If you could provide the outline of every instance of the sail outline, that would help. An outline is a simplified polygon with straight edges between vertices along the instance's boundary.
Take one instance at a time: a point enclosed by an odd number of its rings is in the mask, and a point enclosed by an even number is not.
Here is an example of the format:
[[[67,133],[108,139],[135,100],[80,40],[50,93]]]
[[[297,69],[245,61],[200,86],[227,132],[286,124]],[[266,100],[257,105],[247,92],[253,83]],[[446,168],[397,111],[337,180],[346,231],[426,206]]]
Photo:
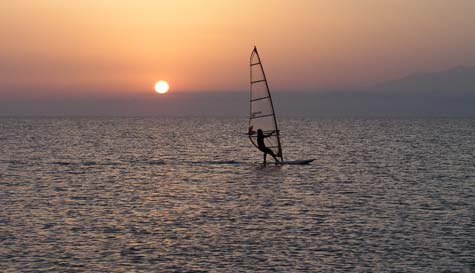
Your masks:
[[[258,147],[257,142],[256,130],[261,128],[253,128],[253,120],[265,118],[272,116],[274,130],[263,130],[263,133],[272,137],[276,138],[276,143],[266,143],[266,147],[272,149],[278,158],[279,157],[283,162],[283,155],[280,138],[280,132],[278,128],[272,97],[270,91],[267,80],[261,60],[256,47],[254,47],[250,57],[250,109],[249,126],[249,130],[248,134],[251,142],[256,148]],[[258,103],[267,99],[270,105],[270,114],[262,114],[262,111],[254,112],[253,114],[253,103]],[[265,95],[257,98],[253,98],[253,85],[258,84],[263,82],[265,85]],[[256,80],[253,81],[253,69],[257,64],[260,69],[259,73],[263,73],[261,74],[262,79]],[[257,57],[257,62],[253,63],[253,57]]]

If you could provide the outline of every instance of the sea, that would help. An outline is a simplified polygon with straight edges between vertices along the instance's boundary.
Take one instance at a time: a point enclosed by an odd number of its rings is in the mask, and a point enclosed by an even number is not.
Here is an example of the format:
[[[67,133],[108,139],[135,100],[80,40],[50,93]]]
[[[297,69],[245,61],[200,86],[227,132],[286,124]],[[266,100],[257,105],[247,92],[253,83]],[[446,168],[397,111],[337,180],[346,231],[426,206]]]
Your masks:
[[[288,165],[262,164],[262,155],[246,137],[248,122],[247,118],[163,117],[128,117],[24,118],[0,117],[0,272],[475,272],[475,119],[461,118],[279,118],[284,158],[289,160],[316,158],[309,165]]]

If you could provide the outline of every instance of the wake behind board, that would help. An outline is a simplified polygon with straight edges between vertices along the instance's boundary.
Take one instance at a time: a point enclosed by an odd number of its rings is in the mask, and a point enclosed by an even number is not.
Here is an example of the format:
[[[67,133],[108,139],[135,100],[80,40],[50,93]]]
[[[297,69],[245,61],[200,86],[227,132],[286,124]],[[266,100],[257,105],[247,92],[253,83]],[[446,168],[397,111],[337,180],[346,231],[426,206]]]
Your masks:
[[[295,160],[287,161],[289,160],[279,162],[275,162],[275,164],[284,165],[305,165],[310,163],[314,161],[316,159],[305,159],[301,160]]]

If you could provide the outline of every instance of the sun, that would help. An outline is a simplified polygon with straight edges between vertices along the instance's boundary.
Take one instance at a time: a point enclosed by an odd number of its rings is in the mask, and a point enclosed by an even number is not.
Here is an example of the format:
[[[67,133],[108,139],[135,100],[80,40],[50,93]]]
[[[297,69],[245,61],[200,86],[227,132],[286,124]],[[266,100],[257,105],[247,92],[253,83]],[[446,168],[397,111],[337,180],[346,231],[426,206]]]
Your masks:
[[[160,94],[165,94],[169,89],[169,84],[165,81],[161,80],[157,82],[156,82],[154,87],[156,92]]]

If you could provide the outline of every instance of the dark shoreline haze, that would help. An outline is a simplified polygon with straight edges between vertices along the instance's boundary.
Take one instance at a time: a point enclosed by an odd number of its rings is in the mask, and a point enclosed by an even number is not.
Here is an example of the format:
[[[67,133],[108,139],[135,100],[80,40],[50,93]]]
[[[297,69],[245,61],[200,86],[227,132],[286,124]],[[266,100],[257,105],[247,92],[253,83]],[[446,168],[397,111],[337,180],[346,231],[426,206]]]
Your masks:
[[[475,67],[466,67],[460,66],[445,71],[430,73],[416,73],[394,81],[390,81],[362,89],[333,90],[323,91],[281,91],[277,89],[271,90],[276,111],[279,116],[296,116],[311,117],[326,116],[429,117],[475,117]],[[0,116],[211,116],[224,117],[247,116],[249,109],[249,91],[218,91],[208,92],[204,91],[182,92],[172,90],[168,95],[158,95],[154,93],[122,96],[119,92],[108,97],[102,96],[69,98],[65,96],[30,98],[0,99]]]
[[[198,93],[176,94],[176,98],[168,98],[162,97],[152,98],[110,99],[93,100],[89,99],[22,101],[0,101],[0,116],[209,116],[224,117],[247,116],[249,110],[248,92],[196,92]],[[475,95],[463,96],[440,96],[381,94],[366,92],[353,93],[347,92],[323,93],[274,92],[273,97],[274,105],[278,116],[313,117],[324,116],[361,116],[366,117],[375,116],[414,117],[475,117]]]

